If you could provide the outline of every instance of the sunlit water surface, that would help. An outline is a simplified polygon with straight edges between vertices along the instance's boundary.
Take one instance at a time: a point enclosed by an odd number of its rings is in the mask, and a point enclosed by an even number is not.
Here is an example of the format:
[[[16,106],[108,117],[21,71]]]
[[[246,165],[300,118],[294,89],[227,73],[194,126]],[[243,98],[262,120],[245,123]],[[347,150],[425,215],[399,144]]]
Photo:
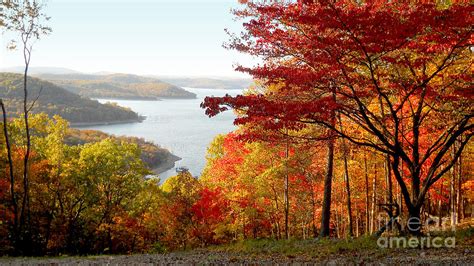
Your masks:
[[[182,160],[176,162],[176,167],[186,166],[193,175],[200,175],[205,165],[205,157],[208,146],[215,136],[219,134],[227,133],[235,129],[233,122],[235,115],[230,111],[225,112],[213,118],[209,118],[204,114],[204,110],[200,108],[200,104],[205,96],[222,96],[226,94],[236,95],[242,92],[238,90],[230,90],[204,89],[184,88],[187,90],[197,94],[197,99],[167,99],[159,101],[115,100],[109,100],[97,99],[103,103],[109,101],[115,102],[121,106],[128,107],[139,114],[148,117],[141,123],[137,123],[83,127],[81,129],[92,129],[101,131],[119,136],[131,136],[140,137],[153,142],[169,150],[174,154],[182,158]],[[161,181],[177,173],[174,168],[160,174]]]

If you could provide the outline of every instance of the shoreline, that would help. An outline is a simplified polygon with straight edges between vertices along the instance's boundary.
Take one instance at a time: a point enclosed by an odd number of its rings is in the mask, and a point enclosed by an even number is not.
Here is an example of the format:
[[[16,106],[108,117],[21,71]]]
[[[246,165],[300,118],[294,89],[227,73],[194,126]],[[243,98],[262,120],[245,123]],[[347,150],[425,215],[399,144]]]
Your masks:
[[[174,168],[176,166],[176,162],[181,160],[183,159],[173,154],[172,153],[169,159],[168,157],[168,160],[162,163],[160,166],[151,168],[151,170],[153,173],[158,175],[169,170]]]
[[[147,97],[143,97],[143,98],[138,96],[136,97],[132,96],[128,97],[127,96],[121,97],[98,97],[92,96],[94,97],[88,97],[92,100],[116,101],[153,101],[174,100],[188,100],[197,99],[197,95],[193,95],[195,96],[161,96]]]
[[[88,122],[74,123],[70,123],[70,127],[73,128],[81,130],[85,127],[98,126],[115,125],[122,124],[139,123],[143,122],[146,118],[147,117],[141,117],[141,119],[137,120],[126,120],[107,122]],[[176,162],[182,160],[182,158],[178,156],[173,154],[170,151],[170,155],[167,159],[167,160],[162,163],[158,166],[149,166],[149,168],[154,174],[158,175],[169,170],[174,168],[176,166]]]
[[[142,97],[136,96],[138,97],[129,96],[131,97],[90,97],[91,100],[96,100],[117,101],[121,100],[132,101],[160,101],[162,100],[156,97]]]
[[[120,124],[140,123],[144,121],[146,118],[147,117],[142,117],[139,119],[124,120],[114,121],[94,122],[70,122],[70,127],[75,128],[79,128],[93,126],[115,125]]]

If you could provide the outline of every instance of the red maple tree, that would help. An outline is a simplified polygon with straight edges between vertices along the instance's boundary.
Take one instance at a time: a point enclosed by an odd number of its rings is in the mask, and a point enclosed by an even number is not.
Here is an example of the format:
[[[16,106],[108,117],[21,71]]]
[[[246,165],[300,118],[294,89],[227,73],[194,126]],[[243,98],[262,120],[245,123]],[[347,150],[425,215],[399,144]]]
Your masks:
[[[251,68],[240,66],[236,70],[248,73],[268,86],[277,84],[280,89],[258,95],[214,97],[207,97],[202,105],[208,115],[213,116],[230,108],[244,110],[243,115],[234,120],[236,124],[256,123],[267,129],[277,130],[283,128],[298,129],[310,125],[322,125],[332,133],[360,146],[369,147],[389,156],[392,170],[403,195],[410,217],[407,229],[414,234],[420,233],[420,210],[428,191],[453,165],[474,133],[472,120],[474,116],[472,78],[473,6],[468,3],[458,2],[447,5],[431,1],[419,3],[407,1],[389,1],[308,0],[295,2],[281,1],[249,1],[242,10],[235,11],[236,16],[246,20],[244,24],[245,31],[240,36],[234,35],[228,47],[262,58],[263,63]],[[356,130],[343,130],[333,122],[336,116]],[[408,177],[403,175],[402,167],[408,170]]]

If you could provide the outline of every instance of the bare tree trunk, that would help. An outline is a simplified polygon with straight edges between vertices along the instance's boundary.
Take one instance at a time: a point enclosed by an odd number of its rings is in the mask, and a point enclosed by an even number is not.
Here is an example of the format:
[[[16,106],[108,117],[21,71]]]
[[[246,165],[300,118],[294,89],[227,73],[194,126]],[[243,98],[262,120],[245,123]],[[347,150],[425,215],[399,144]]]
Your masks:
[[[13,237],[15,242],[18,235],[18,206],[15,193],[15,181],[13,164],[11,146],[8,131],[8,122],[6,110],[4,103],[2,99],[0,99],[0,105],[2,110],[3,120],[3,129],[4,135],[7,151],[7,156],[9,168],[10,186],[11,202],[13,209]]]
[[[339,214],[340,222],[340,227],[339,225],[340,232],[338,236],[338,238],[341,238],[342,236],[346,236],[346,231],[345,220],[343,215],[344,211],[343,202],[339,203],[339,207],[340,211],[339,210],[340,216]]]
[[[23,90],[24,94],[23,105],[23,114],[25,126],[26,138],[26,151],[24,156],[23,165],[23,198],[22,202],[20,219],[19,230],[23,236],[22,237],[21,249],[22,249],[25,255],[31,255],[33,251],[31,247],[32,243],[31,238],[31,224],[29,190],[29,161],[31,149],[31,139],[29,123],[29,117],[28,96],[28,88],[27,83],[28,73],[31,51],[26,48],[26,42],[24,45],[24,51],[25,65],[23,81]]]
[[[456,199],[457,213],[456,218],[457,216],[457,221],[459,224],[464,217],[463,212],[464,211],[463,204],[462,185],[463,181],[462,173],[463,175],[462,168],[462,155],[460,155],[457,162],[458,168],[458,176],[457,185],[458,183],[457,190],[457,195]]]
[[[439,211],[438,216],[439,217],[438,226],[441,227],[442,225],[442,201],[440,198],[438,201],[438,213]],[[440,197],[443,193],[443,183],[441,181],[440,193]]]
[[[365,215],[366,213],[365,222],[365,233],[369,233],[370,213],[369,208],[370,210],[369,201],[369,177],[368,173],[367,156],[365,152],[364,156],[364,160],[365,180],[365,194],[366,198],[365,200],[366,210]]]
[[[332,180],[333,174],[334,152],[334,139],[330,139],[327,143],[327,157],[326,172],[324,184],[324,194],[322,210],[321,225],[320,237],[328,237],[330,234],[330,224],[331,206],[331,202]]]
[[[275,208],[277,213],[280,211],[279,206],[278,198],[278,194],[274,186],[272,186],[274,200],[275,204]],[[281,234],[280,219],[276,219],[278,218],[274,219],[276,220],[275,225],[276,223],[276,237],[277,239],[281,239]]]
[[[439,200],[438,201],[438,210],[439,214],[438,216],[439,218],[438,223],[438,227],[440,227],[441,229],[442,225],[442,203],[441,199]]]
[[[385,156],[384,168],[385,168],[386,190],[385,204],[387,204],[391,216],[393,212],[392,204],[393,204],[392,184],[391,173],[391,167],[390,156],[391,155],[387,154]],[[379,101],[380,109],[382,117],[385,117],[385,110],[382,99],[383,98],[379,97]]]
[[[334,207],[334,217],[335,229],[336,237],[339,238],[340,234],[339,232],[340,228],[340,221],[338,213],[338,210],[337,205],[335,209]]]
[[[349,179],[348,161],[347,158],[347,149],[344,139],[343,142],[343,151],[344,171],[344,177],[346,192],[347,202],[348,222],[348,236],[351,237],[353,236],[353,223],[352,216],[351,197],[351,193]]]
[[[355,219],[356,223],[355,230],[355,235],[357,238],[360,234],[359,233],[359,213],[356,207],[355,212]]]
[[[344,175],[344,179],[346,191],[346,195],[348,220],[348,236],[351,237],[353,236],[353,222],[352,217],[351,198],[351,194],[349,177],[348,162],[348,149],[346,143],[344,139],[341,141],[343,153]],[[342,122],[340,115],[338,117],[339,125],[341,132],[343,131],[343,127]]]
[[[393,202],[393,195],[392,191],[393,189],[393,185],[391,177],[390,157],[389,155],[386,155],[384,166],[385,170],[386,178],[386,185],[387,189],[386,194],[386,201],[384,201],[388,204],[392,204]],[[391,211],[391,209],[393,208],[389,207]]]
[[[289,240],[290,235],[289,228],[289,172],[288,168],[289,148],[289,143],[287,138],[286,145],[286,150],[285,157],[286,155],[285,168],[285,172],[284,197],[284,203],[285,223],[285,238]]]
[[[30,219],[29,189],[29,180],[28,173],[29,161],[31,146],[31,140],[29,124],[29,110],[27,101],[28,101],[27,77],[28,73],[29,63],[27,63],[25,67],[24,76],[24,82],[23,86],[24,94],[23,106],[25,127],[26,137],[26,152],[24,158],[23,184],[24,188],[23,202],[21,219],[24,220],[25,210],[26,212],[26,222],[28,226]]]
[[[311,195],[312,213],[312,223],[313,237],[316,238],[318,234],[317,235],[316,220],[315,218],[316,214],[316,203],[314,190],[314,186],[312,184],[311,187]],[[311,180],[311,185],[313,182],[311,178]]]
[[[451,226],[455,226],[457,221],[456,214],[456,167],[456,163],[450,170],[451,174],[450,187],[450,201],[449,199],[450,205],[450,212]],[[454,145],[453,150],[453,155],[456,151]]]
[[[377,165],[375,162],[374,167],[373,188],[372,189],[372,201],[371,218],[371,222],[370,231],[371,235],[376,229],[375,228],[375,222],[376,216],[375,218],[376,212],[376,207],[377,195],[376,191],[377,187]]]

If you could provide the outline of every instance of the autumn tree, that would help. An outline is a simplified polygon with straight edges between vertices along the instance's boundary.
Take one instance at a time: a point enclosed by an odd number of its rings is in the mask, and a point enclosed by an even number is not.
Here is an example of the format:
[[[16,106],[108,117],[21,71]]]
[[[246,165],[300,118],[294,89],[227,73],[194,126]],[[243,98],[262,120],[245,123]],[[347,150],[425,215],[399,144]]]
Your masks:
[[[203,104],[208,115],[212,116],[231,108],[243,111],[244,115],[236,119],[236,124],[257,123],[271,129],[286,127],[303,127],[307,125],[322,125],[332,133],[357,145],[370,148],[389,156],[390,167],[401,191],[409,216],[407,230],[415,235],[421,231],[420,211],[429,190],[454,164],[474,133],[472,80],[472,5],[456,2],[449,5],[444,5],[429,1],[418,3],[391,1],[358,2],[345,0],[338,1],[316,0],[290,2],[284,1],[249,1],[244,9],[236,11],[236,16],[246,20],[244,24],[245,31],[240,36],[234,35],[228,47],[262,58],[263,63],[251,68],[241,66],[236,69],[264,81],[266,85],[284,84],[280,90],[269,94],[206,98]],[[335,113],[344,124],[353,124],[354,130],[341,129],[334,122]],[[451,157],[450,150],[457,141],[456,150]]]
[[[193,217],[193,207],[198,199],[201,186],[198,180],[187,171],[182,171],[178,175],[168,178],[161,187],[166,199],[166,203],[163,207],[166,211],[167,215],[163,220],[166,224],[165,228],[166,234],[163,240],[169,246],[173,248],[181,248],[185,249],[196,242],[196,235],[192,233],[196,228]]]
[[[120,142],[111,139],[107,139],[100,142],[91,144],[86,144],[80,153],[78,163],[81,170],[80,178],[85,184],[87,188],[89,212],[92,216],[91,220],[96,231],[96,237],[104,241],[98,241],[100,250],[113,250],[113,241],[112,228],[115,223],[114,218],[127,210],[126,206],[132,201],[140,190],[143,178],[148,172],[140,158],[140,151],[137,145]]]
[[[1,23],[7,30],[19,34],[24,63],[23,90],[24,94],[23,103],[23,115],[25,128],[26,146],[26,150],[23,161],[23,199],[19,207],[12,190],[12,204],[16,210],[14,213],[15,219],[14,229],[16,241],[20,246],[27,245],[31,242],[31,236],[29,232],[30,220],[29,179],[28,175],[31,150],[31,135],[29,121],[29,114],[34,105],[37,100],[29,101],[28,96],[28,73],[34,42],[42,36],[50,33],[51,29],[42,23],[50,19],[43,12],[43,5],[39,2],[35,0],[22,0],[20,1],[1,1],[0,8],[2,10]],[[16,41],[12,41],[8,48],[16,49]],[[24,250],[31,250],[28,247]]]

